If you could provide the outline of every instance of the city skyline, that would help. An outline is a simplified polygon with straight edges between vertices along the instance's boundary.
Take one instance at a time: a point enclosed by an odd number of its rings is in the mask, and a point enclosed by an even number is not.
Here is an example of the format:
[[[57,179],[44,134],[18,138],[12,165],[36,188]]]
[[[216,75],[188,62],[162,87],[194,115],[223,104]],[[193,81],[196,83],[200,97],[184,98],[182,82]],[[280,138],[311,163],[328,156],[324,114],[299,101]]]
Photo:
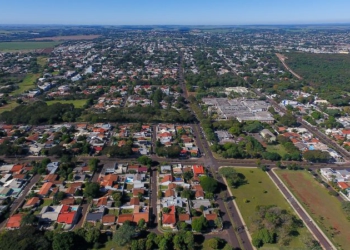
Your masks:
[[[253,25],[314,24],[349,23],[350,19],[347,13],[350,3],[344,0],[337,0],[333,1],[321,0],[283,2],[275,0],[258,1],[258,0],[228,2],[222,1],[194,0],[190,2],[182,0],[163,3],[155,0],[147,1],[120,1],[112,2],[105,0],[98,1],[88,0],[83,2],[79,1],[72,2],[67,0],[62,0],[59,5],[41,0],[28,1],[19,0],[3,3],[0,24],[52,24],[75,25]]]

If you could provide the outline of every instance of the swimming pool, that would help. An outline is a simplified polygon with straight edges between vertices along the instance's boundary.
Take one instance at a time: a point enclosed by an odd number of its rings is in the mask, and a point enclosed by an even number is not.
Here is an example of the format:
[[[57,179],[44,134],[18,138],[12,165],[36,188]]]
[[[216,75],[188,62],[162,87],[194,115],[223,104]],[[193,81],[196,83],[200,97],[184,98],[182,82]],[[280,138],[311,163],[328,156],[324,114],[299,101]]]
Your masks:
[[[127,177],[125,181],[127,183],[132,183],[133,182],[133,178]]]
[[[78,207],[71,207],[71,211],[77,211],[78,209]]]

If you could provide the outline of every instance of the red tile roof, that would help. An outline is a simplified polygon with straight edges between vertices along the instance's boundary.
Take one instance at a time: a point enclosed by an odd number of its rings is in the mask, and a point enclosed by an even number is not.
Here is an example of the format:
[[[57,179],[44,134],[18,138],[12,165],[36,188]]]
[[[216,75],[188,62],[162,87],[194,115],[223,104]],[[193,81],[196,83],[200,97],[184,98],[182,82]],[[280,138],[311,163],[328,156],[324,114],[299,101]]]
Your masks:
[[[123,223],[127,221],[128,221],[132,222],[133,220],[133,214],[120,214],[118,217],[118,223]]]
[[[193,167],[193,171],[195,175],[204,174],[205,172],[204,167],[200,165],[194,165]]]
[[[6,228],[19,228],[20,226],[23,215],[24,214],[16,214],[12,216],[11,216],[8,221],[6,225]]]
[[[133,218],[133,222],[137,223],[142,219],[144,219],[146,223],[147,222],[149,221],[149,213],[147,212],[143,212],[145,213],[134,213]]]
[[[30,199],[25,203],[25,206],[33,206],[38,203],[40,199],[38,198],[40,197],[34,197]]]
[[[47,195],[53,184],[54,183],[48,182],[46,183],[44,183],[42,187],[40,189],[38,193],[40,195]]]
[[[166,175],[166,177],[165,175],[161,181],[161,183],[168,182],[168,181],[173,182],[174,181],[174,177],[171,175]]]
[[[130,199],[130,205],[139,205],[140,202],[138,197],[134,197]]]
[[[205,214],[205,218],[209,221],[215,221],[217,218],[217,214],[213,213],[215,214]]]
[[[186,221],[190,220],[190,215],[188,214],[180,214],[179,217],[179,221]]]
[[[75,216],[76,212],[66,212],[68,213],[63,213],[59,214],[58,219],[57,217],[57,222],[59,223],[72,224]]]
[[[108,215],[104,215],[102,218],[102,223],[115,223],[116,219],[116,216],[115,215],[107,214]]]
[[[348,183],[342,182],[338,182],[338,186],[342,189],[344,189],[349,188],[349,187]]]

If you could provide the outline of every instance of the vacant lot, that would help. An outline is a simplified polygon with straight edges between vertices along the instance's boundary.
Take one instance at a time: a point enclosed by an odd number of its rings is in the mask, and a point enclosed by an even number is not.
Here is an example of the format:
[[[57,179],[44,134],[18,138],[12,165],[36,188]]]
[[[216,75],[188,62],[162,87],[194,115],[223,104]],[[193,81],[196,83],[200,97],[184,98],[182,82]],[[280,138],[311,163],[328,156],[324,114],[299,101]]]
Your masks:
[[[232,189],[232,194],[236,197],[235,200],[247,226],[250,227],[252,217],[256,212],[255,208],[259,205],[276,205],[293,213],[294,213],[292,209],[282,195],[275,185],[271,180],[266,173],[258,169],[236,168],[237,172],[243,174],[246,178],[247,184],[243,185],[236,189]],[[305,246],[301,241],[300,237],[294,238],[289,247],[294,247],[300,249]],[[270,245],[266,244],[262,249],[278,249],[278,245]],[[302,228],[304,229],[299,230],[301,235],[308,234],[307,228]],[[249,202],[245,203],[245,199],[249,200]],[[267,191],[266,193],[263,191]]]
[[[282,158],[286,153],[287,155],[287,152],[284,147],[284,146],[280,144],[278,145],[268,145],[266,149],[267,152],[274,153],[278,153]]]
[[[0,51],[11,51],[30,50],[43,49],[47,48],[51,48],[61,43],[57,42],[0,42]]]
[[[101,36],[99,35],[77,35],[73,36],[66,36],[48,37],[36,38],[32,40],[41,41],[45,41],[50,40],[55,41],[72,40],[92,40],[97,38]]]
[[[337,198],[328,194],[328,190],[313,179],[312,175],[307,172],[295,171],[284,171],[278,170],[276,172],[290,189],[296,197],[322,229],[337,245],[346,250],[350,244],[350,224],[342,210],[341,204]]]
[[[57,100],[47,101],[46,103],[49,105],[51,105],[55,103],[69,104],[73,104],[75,108],[81,108],[86,104],[87,100],[88,99],[82,99],[78,100]]]
[[[19,105],[19,104],[15,102],[12,102],[8,103],[8,104],[1,107],[0,108],[0,113],[2,113],[6,111],[10,111]]]
[[[40,77],[40,74],[34,74],[30,73],[26,75],[26,76],[23,80],[19,85],[19,89],[16,90],[12,93],[15,95],[21,94],[24,93],[24,92],[36,87],[35,82],[36,84],[36,80]]]

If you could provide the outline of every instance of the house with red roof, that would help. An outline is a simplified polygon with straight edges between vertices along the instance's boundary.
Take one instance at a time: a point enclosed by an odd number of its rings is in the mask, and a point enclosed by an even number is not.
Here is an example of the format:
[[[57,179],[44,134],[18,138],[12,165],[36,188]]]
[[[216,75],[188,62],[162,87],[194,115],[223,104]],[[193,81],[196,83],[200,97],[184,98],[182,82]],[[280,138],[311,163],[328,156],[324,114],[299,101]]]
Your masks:
[[[39,205],[40,203],[40,198],[38,197],[34,197],[30,199],[24,204],[23,208],[32,208]]]
[[[174,181],[175,181],[175,178],[171,175],[166,175],[162,178],[161,183],[162,186],[167,186]]]
[[[199,165],[193,165],[192,169],[193,171],[194,176],[197,177],[204,175],[205,175],[205,170],[203,166]]]
[[[11,229],[11,230],[15,229],[19,229],[21,224],[21,219],[22,221],[23,214],[14,214],[16,215],[12,215],[9,219],[6,224],[6,229]]]
[[[162,225],[163,227],[167,227],[174,228],[176,225],[176,218],[175,214],[176,210],[175,211],[175,206],[169,206],[168,208],[170,209],[169,213],[162,213]]]
[[[132,222],[133,220],[133,214],[120,214],[117,219],[117,224],[119,225],[123,225],[123,222],[124,224],[127,220],[128,221]]]
[[[38,195],[42,196],[43,197],[48,197],[49,194],[53,185],[53,183],[51,182],[47,182],[45,183],[44,183],[42,187],[40,189],[38,193]]]

